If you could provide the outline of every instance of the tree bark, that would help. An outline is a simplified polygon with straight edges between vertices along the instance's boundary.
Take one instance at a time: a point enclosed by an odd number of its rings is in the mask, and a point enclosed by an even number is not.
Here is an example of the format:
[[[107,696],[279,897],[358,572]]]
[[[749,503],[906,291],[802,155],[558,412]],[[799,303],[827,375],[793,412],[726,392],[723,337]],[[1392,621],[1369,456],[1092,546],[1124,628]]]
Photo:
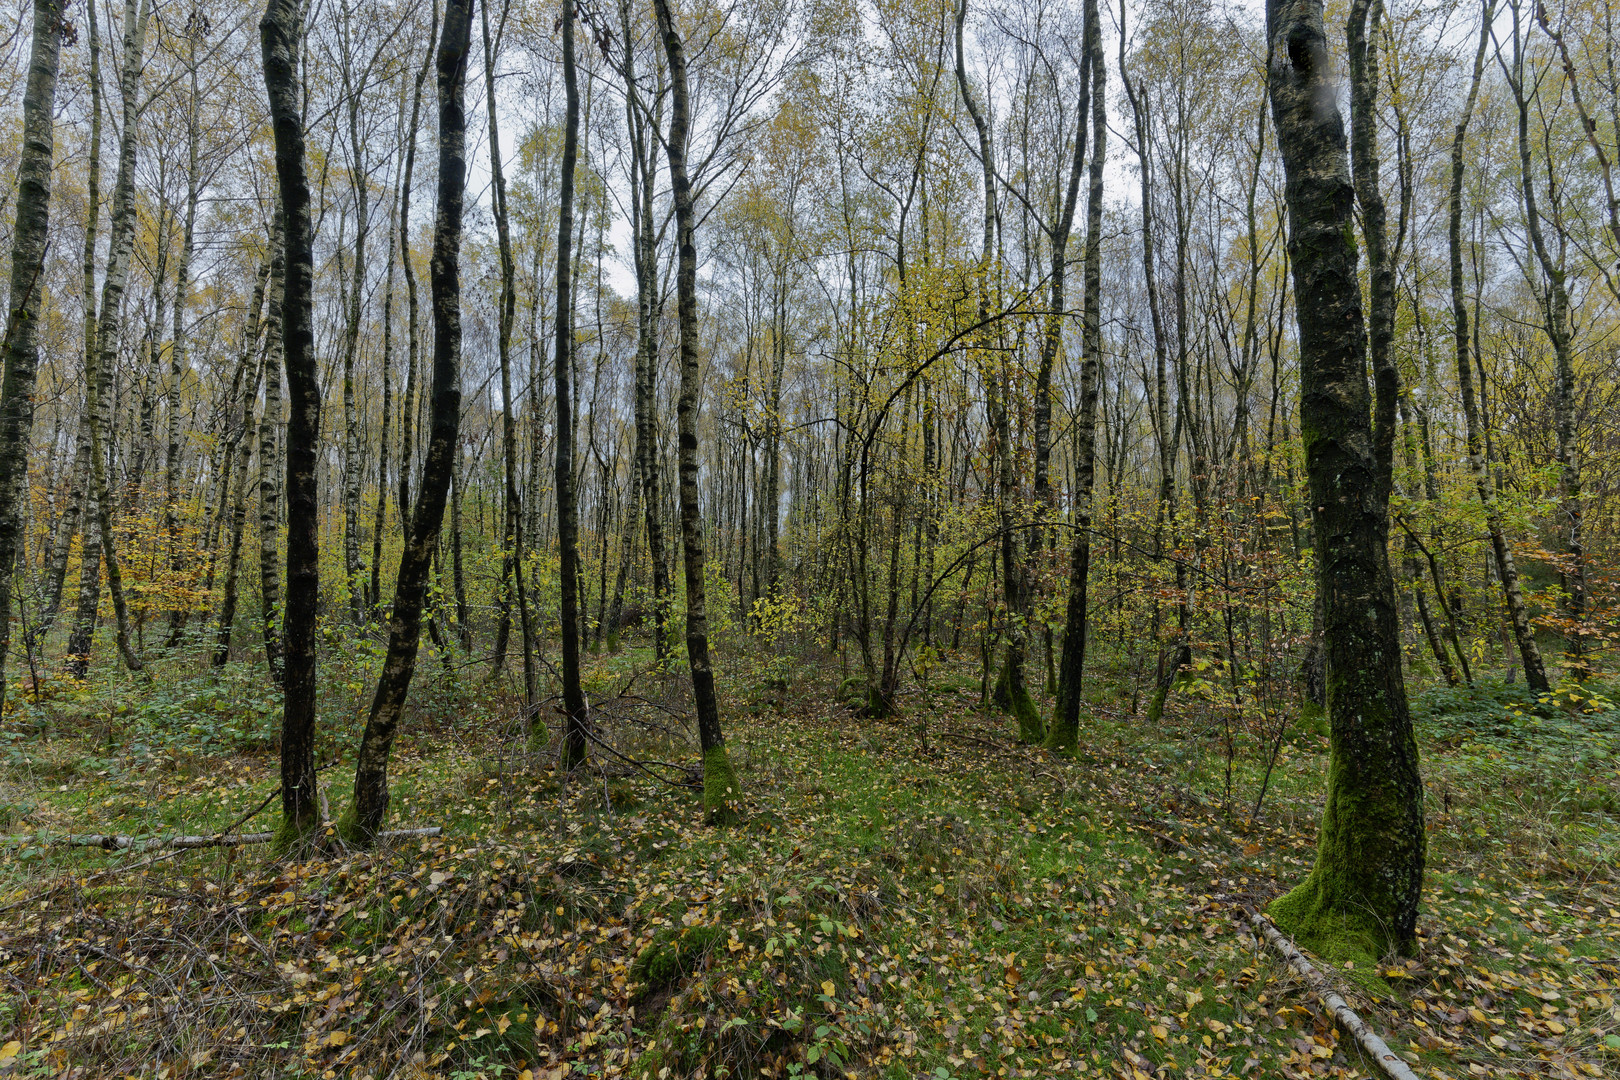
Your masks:
[[[338,828],[345,838],[361,844],[373,843],[385,818],[389,800],[387,764],[415,667],[430,569],[439,537],[457,450],[461,403],[460,375],[461,331],[459,263],[466,173],[466,122],[464,93],[471,36],[471,0],[447,0],[437,55],[437,83],[439,107],[439,152],[437,201],[430,283],[434,328],[431,428],[419,497],[413,512],[396,582],[387,655],[376,689],[357,759],[353,804]]]
[[[369,179],[360,130],[361,87],[353,86],[345,63],[344,90],[348,98],[348,125],[351,179],[355,208],[355,235],[352,247],[352,279],[348,287],[348,302],[342,355],[344,424],[343,463],[344,565],[350,620],[357,625],[365,621],[364,568],[360,555],[360,510],[362,467],[360,424],[356,400],[355,365],[358,353],[366,271],[365,246],[369,231]],[[344,263],[341,244],[338,255],[340,277]]]
[[[170,555],[170,570],[178,585],[186,562],[186,553],[182,550],[179,508],[179,486],[182,447],[180,419],[183,379],[188,366],[188,330],[187,321],[191,264],[193,259],[196,216],[201,184],[198,159],[200,135],[198,116],[201,104],[196,47],[203,30],[195,13],[186,29],[187,66],[189,85],[187,120],[187,190],[181,249],[176,271],[168,395],[167,440],[165,456],[165,529]],[[183,606],[170,611],[170,630],[166,648],[177,648],[189,614]]]
[[[430,48],[416,77],[400,199],[401,260],[407,295],[407,372],[401,407],[401,444],[398,486],[398,510],[402,529],[407,529],[412,510],[411,481],[415,463],[414,437],[417,402],[417,389],[420,343],[418,294],[410,244],[410,206],[417,133],[424,86],[430,65],[434,59],[434,51]],[[438,40],[439,8],[436,2],[431,4],[430,42]]]
[[[96,315],[95,300],[95,261],[100,201],[102,101],[98,22],[93,4],[86,7],[91,101],[91,130],[87,165],[85,242],[83,252],[81,286],[85,367],[94,367]],[[99,581],[99,552],[90,540],[89,471],[88,412],[80,416],[67,505],[54,542],[38,635],[42,641],[54,623],[60,607],[73,535],[83,520],[85,533],[81,551],[81,581],[83,563],[95,553]],[[71,646],[68,651],[70,672],[75,662]]]
[[[653,641],[655,658],[661,662],[667,658],[668,641],[664,625],[670,596],[669,570],[665,552],[657,441],[656,384],[658,357],[657,329],[662,311],[658,296],[657,233],[654,226],[656,173],[651,140],[660,123],[658,114],[648,115],[638,92],[635,71],[634,37],[630,31],[629,2],[625,0],[620,5],[621,28],[625,42],[624,74],[627,88],[626,107],[632,160],[631,197],[632,246],[637,286],[637,340],[634,393],[635,469],[641,492],[653,586]],[[659,93],[655,101],[659,108],[665,98]]]
[[[281,565],[278,546],[281,520],[281,448],[283,347],[282,318],[285,284],[284,213],[278,208],[270,227],[269,274],[266,301],[265,353],[263,379],[265,400],[258,431],[259,489],[259,521],[258,525],[262,639],[271,680],[279,687],[285,687],[281,619]]]
[[[556,419],[554,464],[560,557],[560,609],[563,693],[566,727],[563,766],[570,769],[584,761],[587,751],[587,717],[579,670],[581,642],[577,518],[573,456],[573,411],[570,393],[573,348],[572,255],[574,220],[574,174],[577,160],[580,107],[574,55],[574,0],[562,0],[562,68],[565,91],[564,136],[560,174],[556,294],[554,379]]]
[[[6,686],[6,658],[9,647],[14,576],[29,504],[28,464],[39,353],[38,328],[44,290],[44,263],[48,234],[54,142],[53,119],[63,20],[63,0],[35,0],[31,48],[23,107],[22,143],[17,174],[16,217],[11,256],[11,278],[5,336],[4,380],[0,398],[0,703],[4,702]]]
[[[299,70],[303,16],[300,0],[268,0],[260,28],[264,76],[271,114],[283,229],[284,274],[280,330],[291,407],[286,438],[286,488],[288,529],[283,646],[284,707],[281,740],[282,821],[274,847],[282,853],[306,847],[320,818],[314,759],[317,656],[315,634],[319,580],[317,456],[320,442],[321,395],[313,339],[312,312],[313,250]]]
[[[1575,434],[1573,347],[1570,319],[1571,303],[1567,286],[1562,250],[1555,256],[1546,241],[1533,172],[1529,125],[1530,104],[1524,83],[1524,54],[1519,26],[1519,9],[1516,1],[1512,4],[1514,53],[1512,66],[1502,65],[1517,108],[1517,142],[1526,233],[1546,281],[1541,288],[1530,282],[1542,311],[1544,329],[1555,353],[1553,407],[1560,478],[1560,507],[1568,566],[1560,571],[1566,588],[1566,610],[1570,624],[1565,655],[1566,674],[1579,683],[1591,675],[1583,638],[1586,601],[1584,515],[1580,459]]]
[[[1397,385],[1379,371],[1374,402],[1366,378],[1367,342],[1362,312],[1345,133],[1338,108],[1320,0],[1267,0],[1268,86],[1284,169],[1301,370],[1300,420],[1314,521],[1317,588],[1322,599],[1331,759],[1316,865],[1305,881],[1270,906],[1274,919],[1325,959],[1371,963],[1390,950],[1412,953],[1425,858],[1422,781],[1402,670],[1397,604],[1387,550],[1392,431]]]
[[[251,444],[245,437],[252,421],[252,405],[257,396],[258,368],[254,376],[243,385],[239,421],[221,459],[227,479],[236,478],[230,485],[230,535],[217,634],[212,659],[212,667],[221,668],[228,664],[239,599],[241,549],[246,520],[249,467]],[[257,310],[256,306],[250,316],[250,327],[241,361],[244,365],[252,361],[256,336]]]
[[[697,399],[700,386],[695,239],[696,209],[686,159],[691,120],[687,60],[684,42],[676,25],[672,0],[654,0],[655,12],[668,63],[671,94],[671,119],[666,145],[677,228],[677,310],[680,333],[680,390],[677,403],[680,512],[687,605],[686,639],[703,761],[705,819],[712,824],[724,824],[736,818],[741,789],[725,747],[709,650],[706,604],[704,533],[698,491]]]
[[[108,591],[113,601],[118,649],[131,671],[143,667],[130,642],[128,613],[112,526],[112,504],[106,477],[106,448],[103,441],[111,438],[111,383],[122,331],[122,301],[127,284],[136,224],[134,181],[138,144],[139,86],[150,3],[143,0],[137,13],[136,0],[126,0],[122,66],[120,85],[123,110],[118,167],[111,202],[109,222],[109,261],[103,281],[95,346],[96,362],[86,373],[86,410],[89,416],[89,476],[101,557],[105,565]],[[79,675],[87,671],[100,590],[85,589],[82,581],[79,621],[69,648]]]
[[[994,694],[996,702],[1017,718],[1020,741],[1039,744],[1045,736],[1043,721],[1025,685],[1025,612],[1021,586],[1022,578],[1014,516],[1017,494],[1013,470],[1009,394],[1005,353],[1000,351],[994,367],[982,354],[985,348],[981,340],[980,372],[985,386],[994,442],[997,474],[999,539],[1005,606],[1005,656]],[[977,135],[984,196],[983,233],[978,275],[978,320],[981,326],[980,338],[989,340],[990,279],[995,263],[996,192],[991,133],[984,113],[974,98],[966,73],[963,37],[968,0],[959,0],[955,23],[956,73],[959,91],[973,121]]]
[[[1102,381],[1101,290],[1101,255],[1107,126],[1106,105],[1106,66],[1097,0],[1085,0],[1085,31],[1091,79],[1092,142],[1087,207],[1087,232],[1084,258],[1082,363],[1080,396],[1075,435],[1075,530],[1071,550],[1069,592],[1059,674],[1056,715],[1044,743],[1048,748],[1071,755],[1078,748],[1079,722],[1088,622],[1088,602],[1096,460],[1095,435],[1097,404]]]
[[[502,579],[503,629],[509,625],[512,602],[516,600],[521,641],[526,708],[532,717],[538,701],[538,686],[534,652],[534,634],[523,574],[522,555],[525,545],[521,507],[516,407],[511,378],[511,339],[515,316],[516,290],[506,185],[499,142],[495,88],[496,49],[490,31],[488,4],[480,6],[484,46],[485,82],[496,227],[502,279],[497,343],[502,395],[502,444],[504,479],[503,570]],[[504,31],[508,5],[503,3],[501,25]]]

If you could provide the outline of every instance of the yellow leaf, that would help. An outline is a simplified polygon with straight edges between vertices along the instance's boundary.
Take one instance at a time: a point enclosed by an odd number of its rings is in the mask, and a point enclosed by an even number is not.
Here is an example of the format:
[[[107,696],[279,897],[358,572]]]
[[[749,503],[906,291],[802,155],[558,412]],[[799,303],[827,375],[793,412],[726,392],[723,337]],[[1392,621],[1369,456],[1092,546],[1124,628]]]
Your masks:
[[[943,895],[945,891],[943,883],[936,883],[933,887],[933,893],[936,895]]]
[[[1564,1034],[1566,1030],[1565,1026],[1561,1023],[1555,1020],[1548,1020],[1546,1023],[1547,1028],[1555,1034]]]
[[[333,1046],[342,1046],[347,1040],[349,1036],[346,1031],[339,1030],[333,1032],[328,1036],[327,1041],[328,1045]]]
[[[1189,1009],[1195,1007],[1204,1000],[1202,993],[1197,990],[1187,990],[1186,995],[1187,1005]]]
[[[503,1015],[497,1018],[496,1023],[497,1034],[504,1035],[505,1031],[511,1026],[512,1022],[509,1017]]]
[[[832,981],[824,981],[821,985],[822,990],[826,996],[831,997],[835,996],[836,986]]]
[[[1151,1033],[1158,1039],[1163,1040],[1167,1038],[1168,1034],[1168,1029],[1162,1025],[1155,1024],[1151,1026]]]
[[[1499,1049],[1506,1048],[1507,1042],[1503,1036],[1493,1034],[1490,1038],[1490,1043]]]
[[[14,1057],[21,1051],[22,1044],[19,1040],[13,1040],[8,1042],[2,1047],[0,1047],[0,1061],[7,1061]]]

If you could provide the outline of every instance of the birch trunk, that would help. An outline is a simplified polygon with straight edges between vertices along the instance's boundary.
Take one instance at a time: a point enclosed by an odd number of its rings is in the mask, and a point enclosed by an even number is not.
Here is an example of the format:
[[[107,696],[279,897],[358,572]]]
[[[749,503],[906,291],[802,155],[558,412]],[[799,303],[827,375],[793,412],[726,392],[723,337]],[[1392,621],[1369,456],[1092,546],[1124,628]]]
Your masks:
[[[420,641],[424,602],[455,464],[461,405],[460,373],[461,329],[459,264],[466,169],[464,91],[471,36],[471,0],[447,0],[437,55],[439,152],[437,202],[430,281],[434,328],[431,428],[419,499],[414,507],[396,581],[387,654],[358,754],[353,804],[338,826],[341,836],[367,846],[379,835],[389,804],[388,761],[414,671]]]
[[[0,704],[5,696],[15,566],[18,560],[29,505],[28,464],[39,353],[38,324],[42,306],[54,146],[53,116],[63,20],[63,0],[35,0],[32,40],[23,105],[23,137],[17,175],[16,221],[12,247],[9,301],[5,331],[4,383],[0,396]]]
[[[1087,208],[1087,233],[1084,257],[1082,365],[1079,408],[1075,436],[1075,531],[1071,549],[1069,593],[1059,673],[1056,715],[1046,739],[1047,748],[1072,755],[1078,747],[1079,717],[1088,624],[1088,604],[1096,457],[1095,434],[1097,405],[1102,378],[1101,291],[1101,253],[1107,125],[1106,108],[1106,68],[1097,0],[1085,0],[1085,28],[1091,80],[1092,141]]]
[[[317,456],[319,450],[321,399],[312,328],[313,250],[299,66],[304,12],[298,0],[268,0],[260,28],[264,76],[271,114],[282,221],[284,270],[280,319],[281,341],[291,404],[286,441],[286,485],[288,529],[283,647],[284,707],[281,740],[282,821],[273,847],[284,853],[307,847],[320,817],[314,758],[317,656],[315,634],[319,582]]]
[[[285,686],[281,628],[281,567],[278,547],[281,510],[280,470],[281,458],[280,426],[283,418],[282,393],[283,350],[282,337],[282,317],[285,275],[284,216],[279,208],[271,225],[271,245],[268,255],[268,280],[263,381],[265,400],[258,430],[259,490],[259,520],[258,524],[262,641],[271,678],[278,687]]]
[[[1268,0],[1268,87],[1284,170],[1301,371],[1300,421],[1314,521],[1317,587],[1322,606],[1331,758],[1316,864],[1305,881],[1270,906],[1274,918],[1326,960],[1371,963],[1390,950],[1412,952],[1425,858],[1422,781],[1403,675],[1394,582],[1388,559],[1388,510],[1396,390],[1391,372],[1375,371],[1376,400],[1366,377],[1367,345],[1354,239],[1354,195],[1320,0]]]
[[[704,806],[706,821],[721,825],[736,818],[740,787],[726,751],[709,652],[706,605],[704,533],[698,491],[697,401],[700,381],[696,282],[697,260],[695,241],[696,208],[686,158],[691,119],[686,50],[676,24],[672,0],[654,0],[655,12],[668,63],[671,94],[671,120],[666,146],[677,226],[677,298],[680,333],[680,390],[677,405],[680,510],[687,603],[686,637],[704,771]]]

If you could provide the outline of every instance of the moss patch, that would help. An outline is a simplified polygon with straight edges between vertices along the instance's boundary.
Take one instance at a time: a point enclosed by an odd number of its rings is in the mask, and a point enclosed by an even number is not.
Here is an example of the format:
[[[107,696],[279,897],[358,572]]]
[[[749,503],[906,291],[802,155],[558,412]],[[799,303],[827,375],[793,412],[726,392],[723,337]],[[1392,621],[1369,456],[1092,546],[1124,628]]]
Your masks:
[[[300,854],[309,850],[318,827],[318,823],[313,817],[302,826],[293,820],[283,817],[270,844],[272,854],[277,857],[282,857]]]
[[[741,794],[741,788],[723,743],[705,751],[703,757],[704,794],[703,801],[705,821],[712,825],[725,825],[734,822],[739,816],[736,804]]]
[[[335,825],[337,835],[345,844],[358,847],[369,847],[374,840],[374,837],[364,835],[358,824],[357,813],[355,805],[351,804],[341,815]]]
[[[714,947],[726,937],[725,929],[714,925],[701,925],[683,929],[669,928],[659,931],[651,943],[638,954],[630,968],[630,981],[637,988],[632,991],[631,1002],[640,1002],[655,992],[671,985],[696,971]]]

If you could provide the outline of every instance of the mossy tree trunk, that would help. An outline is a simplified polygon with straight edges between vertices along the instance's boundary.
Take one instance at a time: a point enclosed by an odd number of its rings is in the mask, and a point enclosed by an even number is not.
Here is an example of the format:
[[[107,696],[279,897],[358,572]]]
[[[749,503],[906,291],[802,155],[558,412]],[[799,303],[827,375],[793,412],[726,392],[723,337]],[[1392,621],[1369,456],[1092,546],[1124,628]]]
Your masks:
[[[430,291],[434,323],[433,373],[429,436],[422,478],[396,580],[387,653],[357,757],[353,803],[338,827],[344,839],[363,844],[373,842],[385,819],[389,800],[387,765],[409,688],[420,643],[424,603],[455,464],[461,407],[460,369],[461,327],[459,264],[466,171],[464,91],[470,46],[472,0],[451,0],[445,5],[443,31],[438,44],[439,152],[436,219],[430,270]]]
[[[680,390],[677,405],[680,521],[682,532],[687,608],[686,638],[703,761],[705,818],[712,824],[725,824],[735,817],[740,788],[725,747],[709,650],[706,610],[704,534],[698,492],[697,398],[700,386],[695,237],[696,208],[686,157],[691,121],[687,58],[671,0],[653,0],[668,65],[670,88],[670,126],[666,143],[677,230],[677,309],[680,332]]]
[[[361,558],[360,513],[362,470],[361,423],[356,400],[355,365],[358,353],[367,271],[365,246],[370,230],[368,189],[370,182],[360,121],[361,89],[353,83],[349,66],[350,57],[345,50],[342,67],[343,90],[348,99],[349,164],[355,211],[355,235],[350,248],[352,281],[348,284],[342,352],[342,386],[344,425],[342,464],[343,544],[346,589],[350,621],[358,626],[366,620],[365,572]],[[339,278],[343,276],[345,254],[341,239],[337,255]]]
[[[279,330],[291,406],[286,441],[287,543],[285,605],[281,636],[284,701],[280,754],[282,820],[273,847],[283,854],[305,847],[320,821],[314,757],[317,657],[315,634],[319,580],[317,457],[320,449],[321,394],[313,338],[312,309],[313,262],[312,231],[299,65],[303,27],[303,6],[296,0],[268,0],[260,28],[263,68],[275,143],[275,161],[281,207],[283,264]]]
[[[1324,630],[1331,759],[1315,867],[1305,881],[1270,906],[1277,923],[1325,958],[1370,961],[1390,950],[1413,952],[1425,857],[1421,777],[1402,670],[1397,604],[1386,547],[1397,385],[1392,370],[1377,371],[1375,399],[1366,380],[1367,342],[1357,270],[1353,199],[1344,128],[1335,101],[1335,83],[1320,0],[1268,0],[1268,85],[1285,173],[1291,259],[1300,345],[1301,427],[1314,520],[1313,534]]]

